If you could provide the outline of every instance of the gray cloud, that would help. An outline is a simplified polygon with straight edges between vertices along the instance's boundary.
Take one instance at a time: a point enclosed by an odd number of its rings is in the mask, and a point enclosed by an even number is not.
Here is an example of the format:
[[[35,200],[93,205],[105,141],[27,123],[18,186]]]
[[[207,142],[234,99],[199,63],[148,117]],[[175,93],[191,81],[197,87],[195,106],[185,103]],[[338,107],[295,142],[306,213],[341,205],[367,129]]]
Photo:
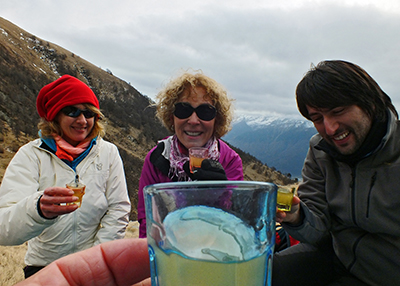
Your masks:
[[[367,70],[393,99],[395,105],[400,106],[400,88],[396,81],[399,77],[399,56],[400,40],[397,35],[400,28],[400,6],[393,1],[381,1],[378,8],[372,2],[342,1],[292,1],[290,6],[281,6],[275,3],[266,3],[230,1],[229,6],[217,1],[203,1],[189,5],[187,1],[148,1],[141,3],[137,1],[72,1],[66,2],[35,0],[22,2],[26,5],[2,4],[2,16],[36,36],[59,45],[105,69],[110,69],[114,75],[130,83],[142,93],[152,97],[157,93],[161,86],[180,71],[190,68],[199,69],[224,85],[235,99],[237,113],[280,114],[299,116],[294,98],[295,87],[311,64],[327,59],[344,59],[358,64]]]

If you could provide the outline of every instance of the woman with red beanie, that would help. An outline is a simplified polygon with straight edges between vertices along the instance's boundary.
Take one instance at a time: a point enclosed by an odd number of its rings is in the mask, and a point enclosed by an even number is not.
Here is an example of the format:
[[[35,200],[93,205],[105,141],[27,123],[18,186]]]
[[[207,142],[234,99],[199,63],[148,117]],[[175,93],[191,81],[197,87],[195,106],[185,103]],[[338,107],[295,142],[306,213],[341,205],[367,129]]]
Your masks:
[[[93,246],[108,241],[123,238],[128,221],[130,206],[122,161],[115,145],[102,139],[105,130],[98,120],[103,116],[99,109],[99,102],[92,90],[83,82],[72,76],[65,75],[41,89],[37,98],[37,110],[41,118],[39,125],[39,138],[21,147],[8,166],[0,187],[0,245],[18,245],[28,241],[28,248],[25,258],[25,277],[28,277],[58,258]],[[65,185],[76,179],[86,187],[81,206],[73,203],[79,199]]]

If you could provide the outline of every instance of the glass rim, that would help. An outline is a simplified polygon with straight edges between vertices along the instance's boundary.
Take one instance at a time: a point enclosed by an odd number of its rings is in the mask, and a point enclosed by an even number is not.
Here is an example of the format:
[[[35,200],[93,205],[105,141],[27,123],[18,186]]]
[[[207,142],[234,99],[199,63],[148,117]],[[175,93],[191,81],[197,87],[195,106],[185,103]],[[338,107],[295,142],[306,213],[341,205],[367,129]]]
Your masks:
[[[278,186],[275,184],[270,182],[252,181],[230,181],[222,180],[220,181],[195,181],[175,182],[171,182],[159,183],[145,186],[143,189],[143,192],[149,194],[155,193],[160,191],[176,189],[182,190],[184,189],[188,190],[193,187],[193,188],[197,188],[197,187],[210,189],[216,187],[221,187],[244,188],[249,189],[253,187],[267,187],[272,190],[277,190]]]

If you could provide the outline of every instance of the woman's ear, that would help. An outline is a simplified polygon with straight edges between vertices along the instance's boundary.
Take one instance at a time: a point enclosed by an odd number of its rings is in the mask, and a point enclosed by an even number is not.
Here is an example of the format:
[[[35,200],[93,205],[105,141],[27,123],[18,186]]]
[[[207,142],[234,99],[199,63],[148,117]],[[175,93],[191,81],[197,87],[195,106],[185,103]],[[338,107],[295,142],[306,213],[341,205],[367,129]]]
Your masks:
[[[172,113],[170,118],[171,122],[170,120],[171,123],[170,128],[169,128],[172,133],[176,132],[175,131],[174,126],[174,116]]]

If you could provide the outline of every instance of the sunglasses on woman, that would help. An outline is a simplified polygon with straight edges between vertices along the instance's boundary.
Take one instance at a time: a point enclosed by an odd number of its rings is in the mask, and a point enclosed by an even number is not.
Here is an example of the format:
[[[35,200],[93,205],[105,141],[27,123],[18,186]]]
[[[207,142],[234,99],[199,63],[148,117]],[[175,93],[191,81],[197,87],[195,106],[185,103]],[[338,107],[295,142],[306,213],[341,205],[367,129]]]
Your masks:
[[[194,112],[197,114],[198,118],[205,121],[209,121],[215,118],[216,116],[217,111],[215,107],[210,104],[202,104],[195,108],[190,105],[189,103],[184,102],[180,102],[175,104],[175,109],[174,114],[177,118],[181,119],[185,119],[191,116]]]
[[[75,118],[79,116],[81,115],[79,114],[83,114],[85,118],[92,118],[97,114],[90,110],[82,110],[76,107],[72,106],[67,106],[62,109],[61,112],[67,116]]]

